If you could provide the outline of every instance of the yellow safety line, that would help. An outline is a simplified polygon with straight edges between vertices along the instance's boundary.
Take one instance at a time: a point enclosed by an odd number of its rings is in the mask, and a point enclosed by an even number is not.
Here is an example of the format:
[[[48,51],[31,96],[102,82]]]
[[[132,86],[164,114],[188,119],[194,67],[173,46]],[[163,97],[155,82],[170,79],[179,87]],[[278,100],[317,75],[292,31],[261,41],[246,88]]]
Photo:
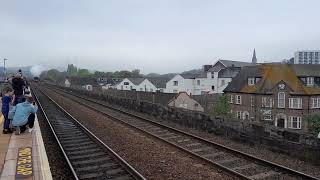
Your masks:
[[[1,125],[4,119],[4,117],[1,113],[0,121],[0,125]]]

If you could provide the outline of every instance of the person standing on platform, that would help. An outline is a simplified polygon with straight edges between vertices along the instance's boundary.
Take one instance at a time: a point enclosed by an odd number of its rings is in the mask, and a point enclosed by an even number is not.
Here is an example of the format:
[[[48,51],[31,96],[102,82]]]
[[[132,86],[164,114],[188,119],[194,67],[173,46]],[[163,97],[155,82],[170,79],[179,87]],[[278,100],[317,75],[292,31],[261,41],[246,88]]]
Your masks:
[[[10,124],[10,121],[8,116],[10,108],[10,104],[12,104],[14,98],[14,94],[12,89],[9,87],[5,87],[3,91],[2,104],[2,112],[4,119],[3,130],[3,134],[13,133],[11,132],[13,131],[9,128]]]
[[[16,131],[16,133],[14,134],[18,135],[26,130],[27,126],[26,128],[27,124],[29,128],[33,128],[35,117],[35,113],[37,112],[38,108],[33,99],[31,96],[26,96],[26,101],[22,103],[17,104],[12,110],[13,115],[13,119],[12,123],[14,127],[15,125]]]
[[[12,87],[14,91],[15,97],[14,106],[25,101],[24,92],[25,81],[23,80],[22,75],[19,71],[12,80]]]

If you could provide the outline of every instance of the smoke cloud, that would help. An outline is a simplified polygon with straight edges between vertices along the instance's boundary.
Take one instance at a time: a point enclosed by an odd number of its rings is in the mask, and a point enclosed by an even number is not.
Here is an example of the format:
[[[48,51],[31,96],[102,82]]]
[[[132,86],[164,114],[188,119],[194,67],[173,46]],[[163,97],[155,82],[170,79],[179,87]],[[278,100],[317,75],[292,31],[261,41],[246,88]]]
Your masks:
[[[46,68],[40,65],[36,65],[31,67],[30,71],[32,75],[32,76],[37,77],[40,75],[42,71],[46,70]]]

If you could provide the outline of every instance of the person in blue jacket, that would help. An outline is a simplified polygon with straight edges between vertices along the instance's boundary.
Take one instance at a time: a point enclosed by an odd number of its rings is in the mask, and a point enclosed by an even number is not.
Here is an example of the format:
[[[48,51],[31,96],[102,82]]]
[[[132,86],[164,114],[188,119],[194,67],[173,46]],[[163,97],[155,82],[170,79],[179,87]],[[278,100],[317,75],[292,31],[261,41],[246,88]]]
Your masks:
[[[12,123],[14,127],[15,125],[16,131],[16,133],[14,134],[18,135],[26,130],[27,126],[26,128],[27,124],[29,128],[33,128],[35,117],[35,113],[37,112],[38,108],[36,104],[34,102],[32,97],[30,96],[26,96],[26,98],[25,102],[17,104],[12,110],[13,115],[13,119]]]
[[[13,89],[9,87],[5,87],[3,90],[2,105],[2,112],[4,119],[3,130],[3,134],[13,133],[11,132],[13,131],[9,128],[10,124],[10,121],[8,116],[10,108],[10,104],[12,104],[14,95],[13,90]]]

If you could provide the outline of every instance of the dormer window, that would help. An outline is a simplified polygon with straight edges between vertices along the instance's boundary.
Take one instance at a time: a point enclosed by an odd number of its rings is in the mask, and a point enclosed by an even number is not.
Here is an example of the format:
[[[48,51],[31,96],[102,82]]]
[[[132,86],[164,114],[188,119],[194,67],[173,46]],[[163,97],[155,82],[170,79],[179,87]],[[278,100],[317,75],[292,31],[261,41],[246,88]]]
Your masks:
[[[248,80],[248,84],[249,86],[254,85],[259,82],[261,78],[259,77],[249,77]]]
[[[314,86],[314,77],[308,77],[306,78],[307,82],[307,86]]]

